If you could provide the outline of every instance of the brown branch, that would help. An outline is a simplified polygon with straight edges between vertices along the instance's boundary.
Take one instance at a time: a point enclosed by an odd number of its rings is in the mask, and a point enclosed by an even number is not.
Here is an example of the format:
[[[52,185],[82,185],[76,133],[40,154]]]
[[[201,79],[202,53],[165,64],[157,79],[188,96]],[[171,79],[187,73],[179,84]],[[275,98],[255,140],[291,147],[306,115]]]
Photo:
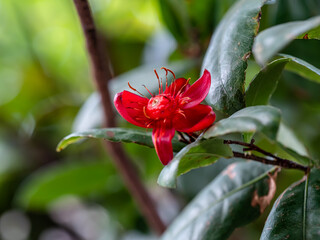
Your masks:
[[[260,162],[266,164],[279,166],[285,168],[292,169],[296,169],[301,170],[305,172],[308,172],[308,167],[304,166],[288,160],[284,159],[282,161],[272,160],[271,160],[261,157],[251,154],[246,154],[233,151],[233,153],[234,157],[238,157],[240,158],[252,160]]]
[[[91,63],[94,80],[101,97],[104,113],[106,127],[115,127],[115,119],[113,111],[113,105],[107,83],[112,77],[109,65],[110,66],[108,59],[104,53],[102,43],[98,37],[95,27],[90,8],[87,0],[74,0],[74,3],[81,22]],[[111,156],[126,185],[137,203],[151,228],[160,235],[165,230],[165,226],[158,214],[156,210],[155,205],[150,196],[141,182],[137,175],[134,167],[131,161],[119,143],[105,142],[106,147],[108,152]]]
[[[251,141],[251,143],[246,143],[238,141],[228,140],[224,140],[225,145],[226,144],[234,144],[243,146],[248,147],[242,150],[245,151],[254,151],[259,152],[269,157],[273,158],[273,160],[257,156],[253,154],[249,154],[237,152],[233,151],[234,158],[235,157],[257,161],[266,164],[279,166],[284,168],[301,170],[307,173],[309,172],[309,168],[308,166],[304,166],[289,160],[281,158],[270,153],[264,150],[253,144],[254,141]]]

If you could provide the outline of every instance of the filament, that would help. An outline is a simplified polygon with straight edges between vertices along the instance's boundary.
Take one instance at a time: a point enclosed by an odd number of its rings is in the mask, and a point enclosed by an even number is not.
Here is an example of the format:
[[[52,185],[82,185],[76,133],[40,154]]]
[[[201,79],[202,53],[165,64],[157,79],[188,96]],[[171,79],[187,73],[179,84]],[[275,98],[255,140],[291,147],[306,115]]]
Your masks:
[[[141,95],[143,97],[147,98],[148,100],[148,98],[137,90],[131,86],[129,82],[128,83],[129,88]]]

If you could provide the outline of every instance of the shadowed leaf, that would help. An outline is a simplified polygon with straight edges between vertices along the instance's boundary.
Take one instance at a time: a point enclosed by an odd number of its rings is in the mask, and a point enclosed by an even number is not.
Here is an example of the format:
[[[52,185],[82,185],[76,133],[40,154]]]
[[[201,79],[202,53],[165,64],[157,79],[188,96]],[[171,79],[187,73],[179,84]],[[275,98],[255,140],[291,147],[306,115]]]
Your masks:
[[[307,240],[308,239],[320,239],[320,225],[319,221],[320,207],[320,169],[313,169],[310,173],[309,177],[293,184],[283,192],[274,204],[266,222],[260,240],[272,240],[295,239]]]
[[[275,180],[268,177],[268,173],[273,170],[269,166],[254,162],[243,162],[229,165],[229,167],[221,173],[198,194],[192,202],[188,204],[182,212],[169,227],[161,238],[163,240],[188,240],[195,239],[199,240],[206,239],[225,240],[232,233],[234,229],[249,223],[258,217],[272,198],[275,191]]]
[[[269,64],[256,75],[250,84],[246,92],[246,106],[264,105],[268,104],[271,97],[276,88],[278,81],[285,66],[288,60],[283,58],[274,61]]]

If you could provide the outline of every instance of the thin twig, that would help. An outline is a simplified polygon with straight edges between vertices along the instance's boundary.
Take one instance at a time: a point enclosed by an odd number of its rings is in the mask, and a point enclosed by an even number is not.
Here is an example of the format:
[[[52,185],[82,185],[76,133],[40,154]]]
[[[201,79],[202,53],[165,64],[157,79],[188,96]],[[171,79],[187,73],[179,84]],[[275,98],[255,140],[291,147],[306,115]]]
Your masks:
[[[182,132],[177,131],[177,132],[179,136],[179,141],[184,142],[182,143],[190,144],[191,142],[187,140],[184,136]]]
[[[233,151],[234,158],[235,157],[257,161],[266,164],[274,165],[290,169],[296,169],[304,171],[306,173],[308,173],[310,169],[309,168],[308,166],[304,166],[289,160],[281,158],[270,153],[253,144],[253,140],[251,143],[246,143],[238,141],[228,140],[224,140],[225,145],[226,144],[234,144],[243,146],[248,147],[242,150],[245,151],[254,151],[259,152],[269,157],[273,158],[273,160],[257,156],[253,154],[249,154],[237,152]]]
[[[107,83],[112,77],[110,69],[110,65],[107,57],[103,50],[102,42],[99,38],[96,31],[90,8],[87,0],[74,0],[74,3],[81,22],[91,63],[94,80],[98,90],[101,96],[104,113],[106,127],[113,127],[116,125],[113,110],[113,105]],[[157,213],[154,202],[152,201],[151,197],[138,177],[131,161],[119,143],[105,142],[108,153],[110,154],[126,185],[139,206],[142,213],[146,217],[147,222],[154,231],[160,234],[165,230],[165,226]]]

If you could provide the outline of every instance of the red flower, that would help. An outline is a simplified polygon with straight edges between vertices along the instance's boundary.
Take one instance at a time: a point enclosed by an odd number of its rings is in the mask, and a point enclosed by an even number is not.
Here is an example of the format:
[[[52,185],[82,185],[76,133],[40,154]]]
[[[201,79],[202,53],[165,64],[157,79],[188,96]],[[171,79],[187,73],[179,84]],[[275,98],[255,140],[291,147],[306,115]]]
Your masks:
[[[115,106],[121,116],[131,123],[137,126],[147,128],[153,128],[152,138],[156,151],[161,162],[166,165],[172,160],[173,156],[172,144],[171,142],[176,130],[181,132],[190,133],[205,129],[211,125],[215,119],[215,114],[210,106],[206,105],[200,104],[207,95],[211,84],[211,77],[209,72],[205,70],[202,76],[194,84],[190,86],[189,81],[184,78],[177,78],[169,87],[167,80],[165,92],[156,73],[159,85],[159,94],[155,96],[149,92],[153,96],[149,99],[141,94],[129,85],[130,88],[139,93],[142,97],[128,91],[124,91],[117,94],[114,99]],[[175,79],[175,74],[170,70],[163,67],[167,74],[169,70]]]

